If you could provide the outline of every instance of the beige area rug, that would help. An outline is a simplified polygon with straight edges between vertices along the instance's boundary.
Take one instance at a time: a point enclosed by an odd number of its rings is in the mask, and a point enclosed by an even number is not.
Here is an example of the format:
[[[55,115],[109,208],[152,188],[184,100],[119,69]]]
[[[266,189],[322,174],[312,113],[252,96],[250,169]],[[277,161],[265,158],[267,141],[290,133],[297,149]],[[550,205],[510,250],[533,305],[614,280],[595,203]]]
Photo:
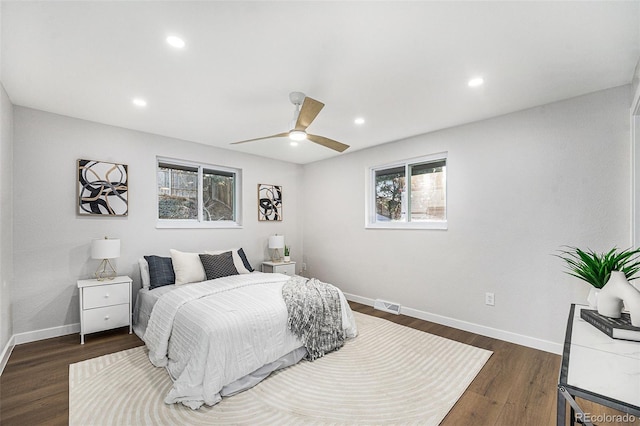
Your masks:
[[[440,423],[490,357],[491,352],[395,324],[389,321],[355,312],[360,336],[347,342],[342,349],[313,362],[304,361],[275,373],[252,389],[222,400],[219,404],[194,411],[181,405],[165,405],[163,400],[172,383],[165,369],[153,367],[147,357],[146,347],[139,347],[70,365],[69,383],[70,391],[69,416],[71,425],[206,425],[223,424],[246,425],[343,424],[407,424],[436,425]]]

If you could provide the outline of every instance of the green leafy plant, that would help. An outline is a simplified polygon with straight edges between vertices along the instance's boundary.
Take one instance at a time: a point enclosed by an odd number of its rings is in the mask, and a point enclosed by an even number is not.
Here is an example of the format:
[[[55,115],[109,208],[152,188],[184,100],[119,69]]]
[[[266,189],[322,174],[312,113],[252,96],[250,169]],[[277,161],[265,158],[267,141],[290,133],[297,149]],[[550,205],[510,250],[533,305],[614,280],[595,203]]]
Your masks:
[[[565,261],[567,269],[566,273],[583,280],[587,282],[594,287],[600,289],[606,284],[610,277],[611,271],[618,271],[623,272],[628,280],[637,279],[634,275],[640,270],[640,248],[634,249],[630,248],[623,250],[619,250],[614,248],[605,253],[597,253],[588,249],[584,251],[576,247],[567,246],[567,250],[560,250],[560,254],[555,255]]]
[[[284,256],[290,256],[290,247],[285,245],[284,250]]]

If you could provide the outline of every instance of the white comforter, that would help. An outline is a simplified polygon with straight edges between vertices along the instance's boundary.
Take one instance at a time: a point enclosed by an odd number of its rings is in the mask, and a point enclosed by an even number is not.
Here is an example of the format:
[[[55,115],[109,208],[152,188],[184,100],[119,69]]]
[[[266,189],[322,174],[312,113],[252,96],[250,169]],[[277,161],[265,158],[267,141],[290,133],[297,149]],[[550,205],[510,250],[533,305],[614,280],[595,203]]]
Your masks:
[[[221,400],[220,391],[223,387],[276,360],[303,345],[287,328],[287,310],[281,295],[282,286],[290,277],[280,274],[253,273],[233,276],[181,286],[162,296],[154,306],[144,338],[149,351],[149,358],[154,365],[166,367],[174,383],[165,399],[166,403],[180,402],[195,409],[204,404],[213,405]],[[356,326],[350,309],[342,293],[343,325],[348,338],[356,335]]]

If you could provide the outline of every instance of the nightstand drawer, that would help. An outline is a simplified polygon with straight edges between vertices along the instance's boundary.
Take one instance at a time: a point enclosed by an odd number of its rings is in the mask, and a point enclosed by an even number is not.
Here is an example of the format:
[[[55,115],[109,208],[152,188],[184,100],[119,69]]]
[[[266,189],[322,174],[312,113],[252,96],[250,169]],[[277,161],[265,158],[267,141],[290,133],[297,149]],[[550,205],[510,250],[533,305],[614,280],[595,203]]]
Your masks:
[[[84,331],[85,334],[108,329],[130,325],[130,306],[127,302],[126,304],[105,307],[86,310],[82,313],[83,317]]]
[[[267,273],[278,273],[285,274],[291,276],[295,275],[295,262],[262,262],[262,272]]]
[[[130,286],[129,283],[118,283],[116,284],[104,285],[93,287],[88,287],[83,290],[83,309],[88,309],[123,304],[129,304],[130,298],[129,290]]]
[[[277,266],[275,269],[276,272],[284,274],[291,276],[295,275],[295,264],[284,264],[286,265]]]

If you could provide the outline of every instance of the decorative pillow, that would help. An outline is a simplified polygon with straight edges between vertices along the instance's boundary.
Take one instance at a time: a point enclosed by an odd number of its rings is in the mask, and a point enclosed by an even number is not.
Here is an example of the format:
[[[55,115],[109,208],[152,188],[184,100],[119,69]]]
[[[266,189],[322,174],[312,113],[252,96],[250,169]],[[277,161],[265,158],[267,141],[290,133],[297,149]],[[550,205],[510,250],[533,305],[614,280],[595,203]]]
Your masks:
[[[198,253],[181,252],[181,251],[170,249],[171,258],[175,275],[175,285],[181,285],[194,282],[204,281],[206,277],[204,269]]]
[[[205,254],[216,255],[223,254],[221,253],[231,252],[232,254],[234,266],[239,274],[245,274],[250,273],[254,271],[246,258],[246,256],[242,248],[238,249],[232,249],[221,250],[211,251],[205,251]]]
[[[200,254],[199,256],[206,275],[207,280],[209,280],[234,275],[238,275],[238,271],[234,265],[232,253],[230,251],[218,255],[204,254]]]
[[[150,280],[148,263],[147,262],[144,258],[140,258],[138,261],[143,288],[149,288],[150,284]]]
[[[241,259],[245,268],[250,272],[254,272],[254,270],[251,266],[247,258],[243,249],[244,248],[239,248],[241,249],[238,249],[237,253]]]
[[[171,257],[163,257],[152,255],[148,256],[144,256],[148,264],[150,283],[150,289],[152,289],[166,285],[170,285],[175,283],[175,275]]]

